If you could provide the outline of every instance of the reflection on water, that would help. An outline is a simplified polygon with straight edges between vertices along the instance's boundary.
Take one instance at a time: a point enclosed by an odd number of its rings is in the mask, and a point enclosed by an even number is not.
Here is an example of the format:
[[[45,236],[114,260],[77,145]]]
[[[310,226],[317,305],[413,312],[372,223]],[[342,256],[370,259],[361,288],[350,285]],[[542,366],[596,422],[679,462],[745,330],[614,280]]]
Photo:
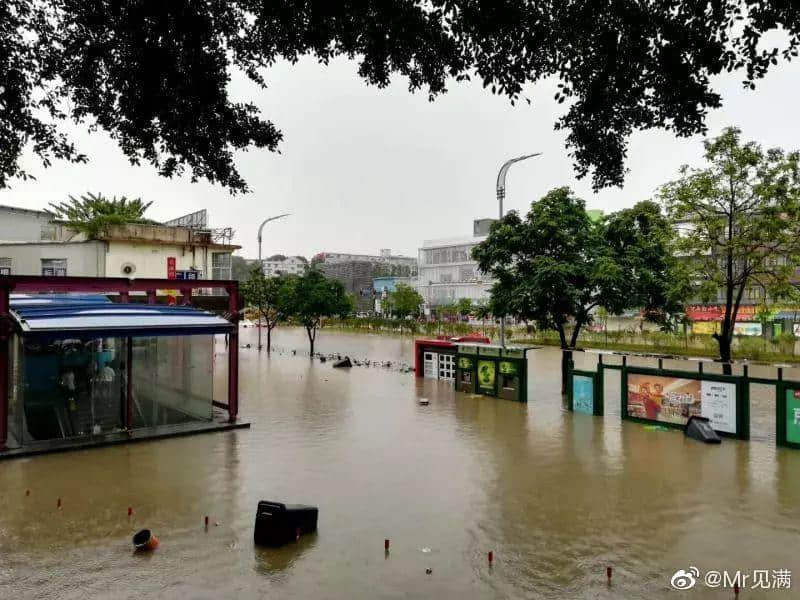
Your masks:
[[[454,393],[451,386],[387,369],[359,367],[342,371],[290,352],[307,348],[303,330],[277,330],[274,343],[286,351],[268,357],[252,349],[241,349],[242,412],[252,429],[2,462],[0,468],[0,598],[268,597],[287,598],[453,598],[672,598],[668,578],[679,568],[744,570],[788,568],[800,576],[800,560],[794,550],[800,529],[800,452],[774,448],[774,391],[755,385],[752,393],[753,443],[724,440],[720,447],[707,447],[672,431],[651,431],[619,420],[619,377],[606,373],[606,418],[566,413],[559,392],[559,354],[551,348],[531,353],[528,405]],[[255,508],[260,498],[319,505],[319,532],[282,549],[255,549],[251,540]],[[321,332],[317,350],[379,360],[413,362],[411,339]],[[161,541],[160,549],[145,560],[132,554],[131,535],[148,526]],[[731,597],[729,593],[705,589],[692,591],[699,598]],[[254,343],[255,329],[242,329],[242,343]],[[606,586],[605,566],[614,567],[613,587]],[[495,566],[489,571],[485,553],[494,550]],[[383,552],[383,539],[391,539],[390,555]],[[589,366],[589,358],[578,355],[579,366]],[[429,407],[417,404],[421,396],[431,399]],[[205,514],[213,525],[204,530]]]

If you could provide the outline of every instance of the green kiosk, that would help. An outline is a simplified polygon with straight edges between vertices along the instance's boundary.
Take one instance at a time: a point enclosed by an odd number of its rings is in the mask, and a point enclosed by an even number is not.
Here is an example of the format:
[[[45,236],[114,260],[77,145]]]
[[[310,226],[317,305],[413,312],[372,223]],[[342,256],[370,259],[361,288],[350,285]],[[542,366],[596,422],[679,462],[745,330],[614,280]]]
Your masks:
[[[456,390],[469,393],[482,394],[527,403],[527,351],[535,347],[505,346],[477,343],[458,343],[456,358]]]

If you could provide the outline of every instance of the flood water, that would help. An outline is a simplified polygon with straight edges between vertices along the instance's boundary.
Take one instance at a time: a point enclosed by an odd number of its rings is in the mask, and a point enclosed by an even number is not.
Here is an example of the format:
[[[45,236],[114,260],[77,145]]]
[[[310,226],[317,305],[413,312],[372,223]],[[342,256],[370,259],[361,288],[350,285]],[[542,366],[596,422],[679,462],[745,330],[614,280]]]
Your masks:
[[[251,429],[0,462],[0,598],[497,598],[733,598],[732,592],[701,587],[678,593],[670,588],[670,576],[678,569],[722,570],[791,569],[793,590],[745,593],[744,597],[800,598],[800,451],[774,448],[774,391],[765,386],[752,386],[752,442],[725,440],[717,447],[685,439],[680,431],[650,431],[638,424],[619,421],[619,376],[607,372],[605,418],[565,412],[559,392],[559,352],[545,348],[531,353],[528,404],[454,393],[450,383],[418,379],[395,369],[358,367],[341,371],[289,351],[307,349],[304,330],[276,330],[272,343],[283,351],[260,357],[255,349],[241,349],[241,413]],[[256,550],[252,542],[254,511],[260,499],[317,504],[320,531],[280,550]],[[322,331],[316,349],[359,357],[413,363],[411,339]],[[139,528],[149,527],[162,543],[151,555],[133,555],[130,536]],[[241,342],[255,344],[255,330],[241,329]],[[613,566],[613,584],[607,585],[605,568]],[[578,366],[591,364],[590,356],[578,356]],[[391,539],[391,552],[384,555],[384,538]],[[496,558],[490,570],[486,560],[490,549]],[[428,407],[417,404],[423,395],[431,400]],[[203,516],[210,516],[211,527],[204,531]]]

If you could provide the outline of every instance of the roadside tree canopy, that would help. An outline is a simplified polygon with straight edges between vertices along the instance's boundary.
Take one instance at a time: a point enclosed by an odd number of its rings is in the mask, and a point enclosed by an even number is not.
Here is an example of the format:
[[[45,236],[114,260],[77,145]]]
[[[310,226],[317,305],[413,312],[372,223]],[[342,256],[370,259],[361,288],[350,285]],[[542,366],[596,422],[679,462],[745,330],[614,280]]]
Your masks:
[[[567,143],[579,177],[591,173],[595,187],[622,184],[629,136],[634,131],[660,127],[683,137],[705,132],[706,113],[722,104],[720,95],[712,88],[712,76],[741,69],[745,86],[752,87],[774,65],[797,55],[800,38],[800,3],[750,0],[618,2],[588,0],[560,2],[445,0],[332,2],[328,0],[232,0],[145,2],[134,0],[5,0],[0,6],[0,188],[31,175],[20,161],[26,148],[33,151],[46,167],[54,160],[87,161],[60,125],[68,120],[108,132],[133,164],[149,163],[166,178],[186,172],[195,180],[202,178],[240,193],[249,189],[235,165],[234,153],[256,147],[278,152],[283,135],[251,102],[235,102],[227,92],[232,70],[239,70],[258,86],[266,86],[265,70],[280,60],[295,62],[307,54],[325,63],[340,55],[358,60],[358,75],[372,85],[387,87],[393,74],[403,75],[411,91],[424,89],[431,99],[445,92],[450,83],[472,79],[513,102],[527,98],[530,84],[545,80],[558,81],[555,98],[566,106],[555,127],[567,131]]]

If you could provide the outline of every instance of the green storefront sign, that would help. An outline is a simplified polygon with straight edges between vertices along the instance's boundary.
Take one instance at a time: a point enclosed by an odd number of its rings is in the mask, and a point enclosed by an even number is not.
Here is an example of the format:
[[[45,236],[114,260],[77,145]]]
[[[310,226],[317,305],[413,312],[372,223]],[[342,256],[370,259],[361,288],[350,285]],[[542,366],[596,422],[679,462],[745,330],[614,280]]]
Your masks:
[[[480,388],[494,392],[496,373],[494,361],[480,360],[478,361],[477,378],[478,384]]]
[[[461,356],[458,359],[458,369],[471,370],[473,367],[473,360],[471,357]]]
[[[507,361],[499,361],[499,373],[506,375],[517,375],[517,366],[515,363]]]
[[[800,390],[796,389],[785,389],[785,398],[785,438],[787,442],[800,445]]]

